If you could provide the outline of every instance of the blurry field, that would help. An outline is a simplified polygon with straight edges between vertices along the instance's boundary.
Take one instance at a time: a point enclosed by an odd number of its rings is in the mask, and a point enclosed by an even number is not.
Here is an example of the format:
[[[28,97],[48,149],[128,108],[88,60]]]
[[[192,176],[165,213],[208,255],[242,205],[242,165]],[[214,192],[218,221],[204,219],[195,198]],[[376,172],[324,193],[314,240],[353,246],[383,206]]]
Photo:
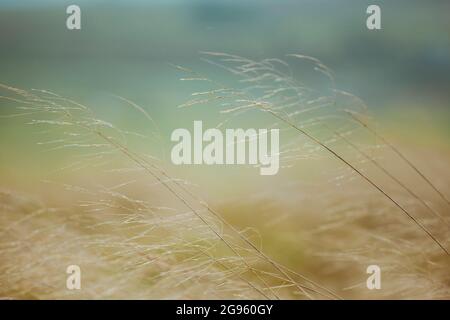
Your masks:
[[[27,193],[17,191],[20,181],[16,181],[2,190],[2,294],[6,298],[324,298],[448,298],[448,256],[445,252],[448,242],[447,162],[449,150],[434,141],[440,137],[427,130],[431,142],[424,149],[425,137],[415,134],[405,135],[404,130],[397,128],[397,137],[403,136],[402,154],[408,154],[408,161],[425,168],[426,176],[442,194],[435,192],[408,166],[376,136],[368,137],[363,127],[347,128],[338,116],[344,116],[336,101],[328,113],[338,113],[324,123],[335,127],[360,145],[364,153],[349,151],[343,136],[328,136],[309,124],[309,120],[324,121],[301,102],[288,118],[323,141],[352,164],[353,171],[318,146],[292,136],[288,129],[281,153],[282,171],[277,177],[258,176],[248,168],[173,168],[164,157],[159,159],[149,155],[144,143],[135,141],[146,141],[164,156],[164,143],[159,144],[159,135],[153,132],[154,124],[149,120],[150,135],[129,131],[96,117],[88,107],[47,91],[28,91],[4,86],[5,96],[19,110],[27,110],[31,115],[12,114],[36,129],[37,144],[48,154],[63,152],[64,156],[52,159],[53,169],[46,179],[22,184]],[[64,265],[79,264],[83,271],[83,290],[75,293],[64,288]],[[365,268],[373,263],[383,267],[383,290],[372,292],[365,287]],[[373,164],[394,173],[395,184]],[[275,111],[277,99],[265,98]],[[354,172],[367,176],[367,182]],[[342,107],[351,108],[347,100]],[[276,125],[284,130],[282,121]],[[370,154],[366,160],[360,156]]]
[[[90,5],[80,1],[83,12],[83,31],[75,34],[64,29],[64,5],[50,1],[39,8],[25,1],[20,7],[7,0],[0,8],[0,299],[86,298],[118,299],[214,299],[218,298],[295,299],[450,299],[449,240],[450,157],[449,130],[450,43],[446,2],[437,1],[430,7],[418,1],[383,3],[383,32],[369,34],[364,27],[366,2],[345,1],[345,7],[323,1],[280,1],[279,6],[269,2],[245,1],[240,5],[227,1],[210,4],[199,0],[190,6],[180,1],[126,4],[119,1],[106,8],[102,1]],[[170,161],[170,133],[177,128],[192,128],[192,121],[202,119],[210,128],[226,121],[229,128],[260,128],[273,126],[281,129],[281,170],[276,176],[260,176],[258,168],[247,166],[173,166]],[[243,106],[233,94],[215,100],[217,93],[209,91],[207,103],[194,103],[186,109],[179,106],[199,97],[195,93],[213,90],[209,82],[178,81],[189,76],[177,65],[234,88],[251,92],[253,101],[266,102],[273,113],[256,108],[243,113],[225,110]],[[241,61],[231,67],[222,55],[204,55],[202,51],[226,52],[253,59],[273,77],[257,81],[260,73]],[[336,88],[311,60],[289,61],[289,68],[265,58],[287,59],[290,53],[306,54],[322,60],[330,69]],[[278,89],[298,90],[298,82],[314,89],[310,97],[288,109],[289,93],[271,96]],[[82,273],[82,291],[66,289],[67,265],[80,265]],[[298,129],[305,129],[343,157],[383,192],[319,145],[306,138]],[[373,264],[382,267],[382,290],[368,290],[366,267]],[[241,73],[237,76],[216,63],[250,73],[259,85],[269,86],[268,91],[247,89]],[[381,136],[373,135],[345,112],[352,111]],[[412,168],[379,137],[386,137],[417,169]],[[393,174],[397,182],[387,176],[377,165]],[[421,27],[418,32],[411,32],[412,21]],[[272,76],[281,70],[287,74],[279,79]],[[416,220],[401,211],[394,201]]]
[[[5,298],[216,298],[265,298],[245,281],[257,286],[261,281],[191,213],[179,207],[179,203],[154,184],[153,180],[118,190],[104,190],[105,186],[116,185],[109,180],[105,182],[94,172],[82,172],[95,182],[96,189],[90,190],[44,184],[41,190],[32,194],[6,186],[2,186],[1,247],[1,295]],[[328,288],[342,298],[404,298],[449,299],[448,257],[392,205],[361,181],[346,184],[344,189],[324,181],[315,185],[294,181],[286,187],[275,189],[258,185],[227,200],[210,190],[212,197],[222,199],[211,203],[223,218],[237,228],[274,260]],[[299,289],[278,276],[267,275],[260,270],[275,273],[248,248],[238,250],[264,278],[280,298],[306,298]],[[400,192],[394,195],[400,199],[448,246],[448,228],[429,216],[423,208]],[[448,157],[427,155],[426,160],[431,177],[448,195],[447,170]],[[82,291],[70,291],[65,288],[65,268],[71,264],[78,264],[82,269]],[[365,286],[365,269],[371,263],[382,267],[382,291],[369,291]],[[414,185],[433,202],[433,206],[448,217],[448,208],[415,179],[405,179],[406,183]],[[242,244],[233,232],[227,231],[229,242]],[[223,233],[222,224],[205,214],[214,226]],[[200,189],[218,189],[211,180],[209,185]],[[299,283],[305,283],[301,276],[291,275]],[[260,285],[263,292],[271,298],[269,290]],[[318,299],[330,297],[317,294],[310,294]],[[134,176],[126,175],[127,181]]]

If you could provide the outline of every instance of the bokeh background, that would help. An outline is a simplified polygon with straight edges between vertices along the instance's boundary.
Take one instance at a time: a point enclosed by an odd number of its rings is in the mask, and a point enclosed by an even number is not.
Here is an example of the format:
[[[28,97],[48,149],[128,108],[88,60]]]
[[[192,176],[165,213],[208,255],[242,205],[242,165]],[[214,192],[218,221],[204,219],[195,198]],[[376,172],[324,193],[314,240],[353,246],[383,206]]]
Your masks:
[[[186,101],[193,89],[190,83],[180,83],[178,74],[170,64],[176,64],[203,71],[206,65],[199,58],[199,51],[216,51],[236,54],[257,59],[272,57],[283,58],[286,53],[301,53],[319,58],[335,72],[338,87],[362,98],[374,113],[401,113],[392,121],[400,127],[409,122],[404,117],[413,117],[416,121],[414,131],[420,132],[418,138],[437,131],[443,139],[425,139],[427,143],[448,145],[448,122],[450,75],[450,33],[449,5],[447,1],[433,1],[432,5],[419,1],[376,1],[382,7],[382,31],[370,31],[365,27],[366,9],[371,1],[183,1],[179,0],[157,1],[77,1],[82,11],[82,31],[70,31],[65,28],[66,8],[71,1],[15,1],[3,0],[0,5],[0,73],[2,82],[18,87],[47,89],[83,102],[114,116],[118,122],[133,121],[125,108],[114,108],[110,95],[115,94],[128,98],[149,110],[167,136],[175,128],[190,124],[174,115],[177,106]],[[16,121],[2,120],[1,128],[2,148],[0,169],[3,176],[19,175],[17,167],[43,170],[52,163],[25,155],[36,147],[25,128],[18,130]],[[9,112],[7,104],[2,101],[1,114]]]
[[[122,0],[79,0],[75,1],[39,0],[1,0],[0,5],[0,83],[24,89],[45,89],[90,106],[98,115],[121,127],[149,133],[152,129],[139,113],[130,112],[116,96],[126,97],[150,112],[168,143],[162,146],[144,142],[137,148],[156,155],[169,165],[170,135],[173,129],[181,127],[191,128],[193,119],[202,119],[212,126],[217,124],[217,109],[203,107],[186,110],[177,107],[190,99],[191,92],[199,90],[195,83],[179,80],[182,75],[172,64],[188,67],[212,76],[219,81],[228,81],[228,75],[202,60],[201,51],[225,52],[255,59],[282,58],[289,53],[300,53],[318,58],[334,71],[337,88],[353,93],[364,101],[381,129],[412,154],[416,155],[416,163],[434,177],[442,178],[438,185],[448,189],[447,169],[450,152],[450,17],[450,2],[435,0],[431,2],[407,0],[385,1],[345,0],[336,1],[314,0],[219,0],[215,1],[201,0]],[[278,217],[291,214],[289,210],[277,212],[276,206],[264,205],[265,198],[273,195],[292,208],[301,204],[321,213],[327,211],[304,194],[277,195],[278,187],[317,178],[299,164],[294,172],[281,170],[279,176],[268,178],[259,177],[257,169],[205,167],[172,168],[176,173],[198,185],[201,193],[220,206],[232,222],[243,227],[260,225],[267,247],[294,266],[300,265],[295,235],[299,231],[285,223],[286,237],[281,239],[271,228],[253,220],[264,209],[245,204],[233,205],[256,195],[261,206],[272,211]],[[49,139],[38,134],[38,130],[21,117],[8,117],[16,111],[10,101],[0,99],[0,188],[17,190],[55,201],[58,196],[42,180],[58,181],[94,179],[78,172],[55,170],[73,162],[70,152],[63,149],[50,151],[38,143]],[[382,31],[369,31],[366,27],[366,9],[371,3],[380,5],[382,12]],[[81,8],[82,30],[69,31],[66,27],[66,6],[77,3]],[[257,127],[265,121],[250,114],[231,126]],[[306,79],[312,75],[305,73],[300,76]],[[315,168],[320,174],[325,169]]]

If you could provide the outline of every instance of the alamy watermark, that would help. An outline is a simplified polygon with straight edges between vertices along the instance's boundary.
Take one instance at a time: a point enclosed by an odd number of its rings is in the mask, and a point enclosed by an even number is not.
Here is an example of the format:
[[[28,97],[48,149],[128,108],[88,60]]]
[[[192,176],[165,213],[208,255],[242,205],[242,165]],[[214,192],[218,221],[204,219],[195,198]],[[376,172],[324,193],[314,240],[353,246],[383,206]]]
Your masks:
[[[370,5],[367,9],[365,13],[370,14],[367,19],[366,21],[366,25],[369,30],[380,30],[381,28],[381,8],[377,5]]]
[[[69,275],[66,280],[66,288],[69,290],[80,290],[81,288],[81,268],[77,265],[69,265],[66,269],[66,273]]]
[[[366,287],[370,290],[379,289],[377,290],[381,289],[381,268],[377,265],[369,265],[366,270],[366,273],[371,275],[367,278],[366,283]]]
[[[81,28],[81,10],[79,6],[77,5],[69,5],[66,9],[66,13],[69,15],[66,20],[66,26],[68,30],[80,30]]]
[[[279,157],[279,129],[226,129],[224,133],[220,130],[216,128],[212,128],[208,129],[203,132],[203,125],[202,121],[194,121],[193,128],[193,135],[188,129],[182,128],[176,129],[172,132],[171,141],[178,143],[172,147],[171,156],[172,163],[176,165],[190,164],[223,165],[247,164],[254,165],[259,165],[260,175],[274,175],[278,173],[280,164]]]

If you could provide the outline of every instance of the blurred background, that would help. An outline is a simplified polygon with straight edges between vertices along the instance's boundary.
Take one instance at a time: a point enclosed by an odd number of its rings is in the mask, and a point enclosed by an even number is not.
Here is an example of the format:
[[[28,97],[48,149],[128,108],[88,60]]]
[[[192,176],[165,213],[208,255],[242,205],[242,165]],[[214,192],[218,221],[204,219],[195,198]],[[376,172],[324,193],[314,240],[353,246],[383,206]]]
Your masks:
[[[147,134],[153,130],[141,114],[130,111],[116,96],[125,97],[145,109],[156,121],[167,144],[162,146],[144,142],[139,148],[168,162],[167,154],[171,151],[170,134],[176,127],[192,128],[192,120],[200,118],[212,126],[217,125],[218,110],[204,107],[188,109],[179,109],[199,87],[193,82],[179,80],[183,75],[173,65],[179,65],[210,75],[219,81],[227,81],[230,76],[202,60],[201,51],[225,52],[254,59],[281,58],[290,53],[299,53],[318,58],[334,72],[337,88],[353,93],[364,101],[384,133],[418,156],[413,160],[431,176],[441,178],[438,184],[448,191],[448,180],[442,172],[448,169],[450,128],[450,2],[435,0],[431,2],[408,0],[384,1],[349,0],[332,1],[320,0],[185,0],[79,0],[75,1],[43,0],[0,0],[0,83],[28,90],[32,88],[49,90],[91,107],[99,116],[125,129],[129,128]],[[303,265],[298,240],[299,228],[304,224],[274,224],[287,232],[278,234],[261,221],[253,221],[256,213],[266,212],[264,217],[282,218],[282,213],[296,217],[299,204],[312,207],[311,212],[326,212],[327,208],[339,208],[338,204],[315,201],[295,189],[287,195],[273,186],[290,186],[304,181],[312,171],[299,165],[294,172],[281,170],[279,175],[267,178],[260,177],[257,169],[243,171],[235,168],[199,167],[172,168],[175,172],[199,185],[202,193],[224,203],[223,212],[235,225],[261,227],[267,247],[294,266]],[[42,180],[65,180],[67,175],[89,178],[77,172],[56,170],[71,163],[70,153],[65,150],[52,150],[37,143],[50,137],[42,137],[36,127],[27,125],[28,120],[21,117],[8,117],[15,112],[13,102],[2,99],[0,105],[0,188],[52,193],[43,186]],[[382,30],[371,31],[366,28],[366,9],[371,4],[380,5]],[[66,30],[66,9],[71,3],[81,7],[81,30]],[[257,127],[265,122],[251,114],[230,126]],[[261,207],[245,204],[252,194],[259,194],[256,201]],[[279,197],[282,203],[278,208],[269,204],[270,197]],[[323,275],[335,279],[340,278],[323,269]],[[371,213],[369,201],[360,205]],[[423,185],[423,181],[411,180],[413,186]],[[312,74],[299,74],[305,80]],[[311,263],[311,273],[318,268]],[[343,241],[343,247],[354,240]],[[357,206],[357,212],[367,212]],[[325,191],[319,188],[315,195]],[[328,243],[331,249],[335,240]],[[381,203],[378,197],[373,203]],[[258,193],[265,188],[267,193]]]
[[[66,27],[66,9],[73,1],[40,0],[3,0],[0,4],[0,82],[17,87],[47,89],[105,111],[119,122],[129,122],[127,108],[113,108],[112,94],[128,98],[150,111],[167,136],[175,127],[186,126],[189,122],[182,122],[183,117],[174,117],[175,107],[185,102],[192,90],[191,84],[178,82],[179,75],[170,64],[186,66],[201,71],[206,67],[199,57],[199,51],[219,51],[257,59],[272,57],[283,58],[286,53],[303,53],[318,58],[334,71],[338,88],[348,91],[362,98],[374,113],[390,113],[401,110],[401,115],[394,120],[397,126],[407,122],[403,116],[414,117],[421,133],[438,131],[443,138],[425,142],[448,145],[449,130],[450,60],[450,4],[446,1],[433,1],[433,5],[420,1],[375,1],[382,9],[382,31],[369,31],[365,26],[367,6],[374,1],[281,0],[277,1],[255,0],[232,1],[174,0],[146,1],[142,0],[120,1],[77,1],[82,13],[82,30],[69,32]],[[0,128],[2,149],[0,170],[2,175],[15,175],[19,163],[28,168],[38,165],[40,169],[51,164],[24,155],[36,146],[25,133],[27,129],[17,130],[17,121],[2,119]],[[11,112],[2,100],[0,113]]]

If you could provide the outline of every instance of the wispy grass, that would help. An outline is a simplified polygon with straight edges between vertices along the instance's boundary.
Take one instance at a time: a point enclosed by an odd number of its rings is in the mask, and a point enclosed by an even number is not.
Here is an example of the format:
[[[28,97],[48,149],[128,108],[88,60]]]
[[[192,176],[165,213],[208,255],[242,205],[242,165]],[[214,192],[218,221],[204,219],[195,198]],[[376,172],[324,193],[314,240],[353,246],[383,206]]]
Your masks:
[[[273,209],[255,201],[249,216],[251,223],[243,226],[229,221],[229,216],[202,198],[190,182],[175,177],[160,159],[134,148],[132,141],[150,138],[142,133],[123,129],[98,117],[90,107],[47,90],[25,90],[3,85],[1,98],[18,111],[7,117],[23,117],[31,125],[45,129],[41,146],[48,152],[72,150],[73,162],[60,170],[95,173],[93,184],[81,185],[48,182],[49,188],[56,185],[61,196],[70,193],[53,207],[9,192],[1,192],[3,212],[1,226],[0,268],[1,296],[15,298],[63,298],[80,297],[103,298],[247,298],[281,299],[285,298],[336,299],[368,296],[363,286],[364,276],[355,279],[355,266],[366,266],[375,262],[382,265],[390,280],[380,297],[448,297],[448,212],[439,212],[395,171],[378,160],[370,151],[384,145],[366,145],[363,136],[372,134],[395,153],[445,201],[444,193],[392,144],[360,118],[369,110],[359,98],[338,89],[332,71],[316,58],[295,54],[285,56],[294,63],[278,59],[253,60],[229,54],[205,52],[205,61],[237,77],[231,86],[184,67],[176,66],[184,75],[182,81],[201,81],[206,89],[192,94],[192,100],[180,105],[181,113],[194,106],[219,107],[218,127],[222,127],[250,112],[266,113],[269,127],[280,127],[288,138],[281,151],[281,162],[292,168],[305,159],[315,161],[327,158],[336,160],[332,167],[322,168],[342,180],[339,166],[364,182],[368,188],[340,188],[338,193],[330,186],[321,186],[316,190],[300,187],[303,191],[279,189],[285,198],[296,205],[278,204],[274,217],[285,211],[288,222],[279,229],[283,230],[297,221],[299,209],[314,222],[294,234],[295,242],[306,244],[307,262],[292,266],[285,257],[267,253],[262,244],[253,240],[246,231],[250,227],[260,229],[260,239],[282,237],[284,232],[265,225],[256,215]],[[82,267],[84,290],[78,293],[65,290],[65,266],[78,263]],[[150,112],[129,99],[117,96],[118,100],[148,120],[153,140],[163,143],[164,138]],[[315,70],[321,77],[313,86],[297,76],[305,68]],[[317,208],[309,208],[298,200],[300,192],[315,200]],[[409,218],[412,224],[397,219],[396,210]],[[425,233],[436,246],[432,247],[417,229]],[[425,218],[419,215],[424,210],[432,214]],[[380,174],[389,178],[389,182],[379,180]],[[265,199],[276,196],[274,189],[272,195],[260,195]],[[368,164],[377,169],[375,173],[368,170]],[[406,195],[391,189],[398,186]],[[249,200],[241,198],[236,207]],[[291,248],[282,248],[287,252],[296,252]],[[301,67],[291,66],[300,60]],[[275,218],[273,226],[281,225]],[[325,212],[319,218],[316,211]],[[289,185],[297,187],[297,180]],[[419,280],[421,288],[414,287]]]
[[[206,56],[215,58],[218,60],[205,59],[206,61],[227,71],[239,77],[241,83],[252,85],[239,88],[231,88],[212,80],[208,81],[215,86],[209,93],[210,99],[190,101],[189,106],[211,102],[218,99],[228,100],[221,105],[226,107],[225,113],[234,113],[244,110],[258,109],[269,114],[278,120],[307,138],[344,164],[382,194],[388,200],[402,212],[415,224],[448,255],[450,255],[447,249],[436,236],[386,191],[384,187],[378,184],[348,160],[324,139],[317,136],[309,128],[311,121],[314,126],[335,125],[343,126],[338,120],[349,121],[345,118],[355,119],[353,115],[358,111],[351,111],[347,105],[342,106],[338,105],[338,100],[343,97],[350,98],[359,110],[367,111],[367,107],[360,99],[348,93],[336,89],[334,78],[330,69],[317,59],[308,56],[290,53],[287,57],[313,62],[313,69],[323,74],[330,82],[329,95],[323,95],[323,92],[306,86],[295,79],[292,71],[286,73],[275,66],[280,64],[284,69],[289,69],[289,64],[279,59],[265,59],[261,61],[255,61],[235,55],[215,52],[203,52]],[[377,162],[363,154],[370,161],[402,187],[429,210],[443,220],[443,218],[410,189]],[[402,158],[445,199],[439,190],[401,154]],[[325,112],[332,115],[306,116],[307,113],[325,107],[329,109]],[[195,75],[190,78],[182,78],[192,80],[201,79],[205,81],[206,77],[185,68],[181,70]],[[312,111],[310,105],[322,102]],[[355,149],[355,147],[347,138],[343,140]],[[227,95],[217,95],[217,91],[230,93]],[[388,145],[399,154],[398,150],[388,143]],[[367,125],[362,126],[369,129]]]
[[[137,169],[154,181],[179,203],[181,209],[172,209],[178,213],[175,217],[159,214],[158,218],[166,225],[173,224],[173,230],[169,231],[177,234],[185,228],[194,236],[198,237],[196,241],[186,243],[186,239],[175,235],[176,244],[161,241],[158,251],[170,246],[176,255],[183,254],[186,247],[190,254],[187,260],[199,262],[191,268],[196,269],[200,267],[211,268],[212,265],[221,270],[224,283],[231,275],[245,282],[251,289],[264,298],[280,298],[279,290],[294,285],[305,297],[311,298],[314,294],[322,297],[337,298],[336,294],[302,275],[286,268],[267,256],[240,231],[224,220],[218,212],[188,189],[183,182],[172,177],[152,157],[139,154],[128,147],[126,142],[130,133],[119,129],[112,124],[97,118],[89,107],[62,97],[49,91],[36,90],[32,93],[5,86],[4,88],[16,94],[21,98],[13,100],[33,110],[33,115],[42,114],[44,119],[32,119],[29,124],[55,126],[58,130],[63,128],[62,137],[42,143],[55,145],[50,150],[73,148],[80,150],[78,156],[84,153],[83,164],[91,163],[95,166],[108,163],[115,153],[123,155]],[[100,197],[95,200],[85,201],[80,205],[89,215],[108,210],[112,211],[119,210],[118,216],[125,216],[121,219],[114,219],[107,213],[105,219],[88,228],[101,227],[123,223],[122,228],[127,224],[139,221],[138,226],[130,227],[141,229],[145,226],[148,228],[130,239],[146,238],[148,232],[161,228],[160,222],[154,226],[155,221],[147,222],[141,214],[147,213],[155,216],[157,211],[147,201],[134,199],[118,191],[122,186],[133,184],[133,180],[123,182],[111,188],[105,188],[95,191],[69,187],[89,195],[101,195],[107,199]],[[112,239],[101,239],[82,243],[86,245],[114,247],[124,245]],[[188,283],[204,275],[196,272],[190,276],[182,267],[183,263],[177,263],[172,272],[188,274]],[[231,256],[219,258],[212,254],[221,247],[219,252],[228,251]],[[127,256],[127,250],[119,247],[117,254]],[[127,203],[118,205],[112,199]],[[135,107],[141,112],[148,114],[139,107]],[[80,160],[74,166],[79,169]],[[177,210],[187,210],[187,213],[181,213]],[[127,103],[136,106],[133,102],[126,100]],[[293,280],[297,276],[301,280]],[[125,243],[131,242],[128,238]]]

